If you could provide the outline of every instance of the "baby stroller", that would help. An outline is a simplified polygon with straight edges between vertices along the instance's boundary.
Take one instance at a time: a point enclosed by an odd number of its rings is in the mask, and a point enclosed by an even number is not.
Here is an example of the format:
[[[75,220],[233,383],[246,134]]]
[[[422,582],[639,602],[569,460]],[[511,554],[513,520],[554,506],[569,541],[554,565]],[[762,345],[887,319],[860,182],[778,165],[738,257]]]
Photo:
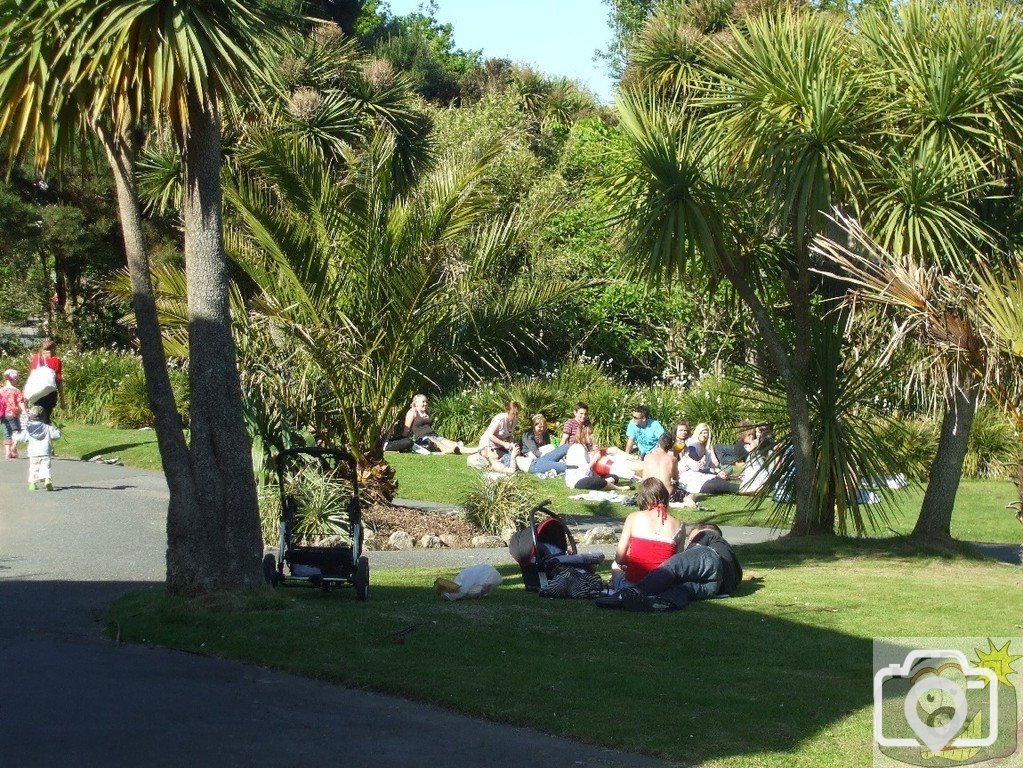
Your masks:
[[[273,586],[291,583],[306,583],[329,591],[331,587],[352,586],[358,599],[364,601],[368,598],[369,566],[367,557],[362,554],[363,529],[355,460],[351,454],[341,449],[316,446],[284,449],[274,459],[280,493],[282,514],[276,555],[268,552],[263,559],[263,578]],[[317,470],[331,483],[350,496],[346,508],[351,540],[351,546],[308,546],[299,543],[296,527],[299,517],[299,502],[290,491],[286,476],[287,469],[304,465]],[[344,522],[330,516],[331,522]]]
[[[586,597],[595,596],[603,586],[599,578],[594,572],[597,566],[605,560],[604,555],[600,553],[580,554],[572,533],[562,519],[549,508],[550,500],[546,500],[529,511],[529,528],[518,531],[510,538],[509,551],[520,567],[525,588],[530,591],[537,591],[544,595],[570,597]],[[544,519],[536,523],[537,513],[545,514]],[[551,590],[556,579],[559,583],[558,589]]]

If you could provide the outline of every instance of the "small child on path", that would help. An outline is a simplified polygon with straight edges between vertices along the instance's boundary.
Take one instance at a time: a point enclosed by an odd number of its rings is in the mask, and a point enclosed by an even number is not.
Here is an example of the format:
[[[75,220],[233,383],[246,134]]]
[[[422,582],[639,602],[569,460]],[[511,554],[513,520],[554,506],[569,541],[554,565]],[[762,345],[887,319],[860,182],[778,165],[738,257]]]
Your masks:
[[[36,405],[31,407],[28,413],[29,418],[25,430],[18,435],[18,441],[27,441],[28,445],[29,469],[28,480],[29,490],[37,490],[37,483],[42,482],[47,491],[53,491],[50,470],[53,441],[60,439],[62,430],[42,422],[45,412],[42,406]]]
[[[0,388],[0,421],[2,421],[3,441],[6,459],[15,459],[19,456],[16,444],[13,436],[22,429],[20,420],[22,412],[25,408],[25,402],[21,391],[17,388],[18,372],[13,369],[6,369],[3,374],[3,382]]]

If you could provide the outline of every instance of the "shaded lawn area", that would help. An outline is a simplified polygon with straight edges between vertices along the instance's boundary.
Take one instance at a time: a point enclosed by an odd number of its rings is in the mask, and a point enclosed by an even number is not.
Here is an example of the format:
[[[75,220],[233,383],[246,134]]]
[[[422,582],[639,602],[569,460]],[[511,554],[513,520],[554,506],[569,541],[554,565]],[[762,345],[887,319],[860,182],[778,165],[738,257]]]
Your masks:
[[[682,612],[660,615],[600,611],[588,601],[552,601],[524,592],[516,567],[503,567],[504,584],[485,600],[447,603],[433,595],[431,581],[449,570],[375,572],[369,602],[357,603],[350,591],[327,594],[313,588],[267,588],[241,596],[214,596],[188,601],[151,589],[125,596],[109,612],[109,631],[128,641],[160,644],[213,654],[432,702],[476,715],[702,766],[862,766],[871,763],[871,637],[880,636],[1016,635],[1021,621],[1018,599],[1023,570],[967,555],[911,551],[901,542],[822,539],[778,542],[738,548],[749,578],[734,598],[694,604]]]
[[[963,480],[957,495],[952,524],[953,536],[962,540],[1014,543],[1021,542],[1021,530],[1013,511],[1005,509],[1005,504],[1018,498],[1013,482],[998,480]],[[463,457],[386,453],[386,459],[395,467],[399,484],[398,496],[402,498],[459,504],[472,486],[480,481],[480,472],[468,467]],[[701,503],[709,511],[693,513],[687,510],[676,510],[687,522],[712,521],[734,525],[750,525],[765,526],[770,524],[771,504],[752,512],[747,509],[750,499],[734,495],[702,496]],[[568,489],[561,479],[541,480],[531,476],[541,496],[552,498],[554,511],[567,515],[597,515],[623,518],[633,509],[622,505],[588,503],[567,497],[581,492]],[[891,517],[891,532],[908,535],[912,530],[922,503],[924,488],[912,486],[897,495]]]

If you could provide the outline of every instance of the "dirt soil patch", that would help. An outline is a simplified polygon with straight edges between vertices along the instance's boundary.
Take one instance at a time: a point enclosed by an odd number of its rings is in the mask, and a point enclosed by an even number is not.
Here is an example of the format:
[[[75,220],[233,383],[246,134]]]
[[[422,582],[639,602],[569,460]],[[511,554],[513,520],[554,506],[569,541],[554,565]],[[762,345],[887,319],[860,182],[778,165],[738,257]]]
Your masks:
[[[477,526],[468,522],[457,514],[428,512],[411,508],[382,505],[374,505],[365,514],[366,526],[376,534],[366,545],[368,549],[380,548],[392,533],[400,530],[406,532],[418,542],[423,536],[455,536],[459,541],[459,546],[469,546],[473,537],[487,534],[484,530]]]

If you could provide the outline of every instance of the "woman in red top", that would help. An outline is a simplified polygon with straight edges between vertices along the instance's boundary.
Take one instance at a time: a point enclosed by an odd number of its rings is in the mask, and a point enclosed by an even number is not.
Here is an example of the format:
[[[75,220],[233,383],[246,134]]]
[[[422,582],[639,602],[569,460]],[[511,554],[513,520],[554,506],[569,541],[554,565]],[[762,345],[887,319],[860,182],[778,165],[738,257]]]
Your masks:
[[[62,365],[60,358],[56,355],[57,345],[53,340],[46,338],[42,343],[38,352],[32,356],[30,363],[30,371],[45,365],[54,371],[57,387],[56,391],[38,399],[34,404],[39,405],[43,408],[43,415],[41,420],[49,425],[52,412],[55,407],[63,402]]]
[[[667,506],[669,501],[668,491],[660,479],[651,477],[644,480],[639,487],[637,497],[638,511],[631,513],[625,521],[612,566],[611,589],[616,590],[636,583],[674,554],[680,543],[684,541],[686,532],[684,523],[668,514]]]

